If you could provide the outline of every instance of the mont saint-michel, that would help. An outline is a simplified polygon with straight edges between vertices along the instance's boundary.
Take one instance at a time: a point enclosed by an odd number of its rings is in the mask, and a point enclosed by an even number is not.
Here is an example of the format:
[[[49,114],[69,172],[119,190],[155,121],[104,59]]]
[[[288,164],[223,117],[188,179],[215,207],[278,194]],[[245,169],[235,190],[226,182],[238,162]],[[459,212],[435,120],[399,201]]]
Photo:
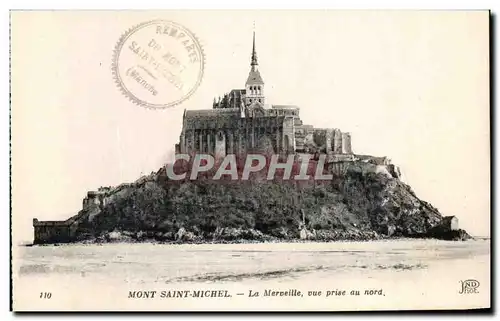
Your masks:
[[[33,218],[34,244],[80,242],[139,242],[143,241],[196,243],[217,242],[258,242],[302,240],[306,241],[371,240],[400,237],[437,238],[459,240],[469,238],[468,234],[459,228],[457,216],[443,216],[432,205],[418,198],[410,187],[401,180],[399,168],[388,158],[354,153],[350,134],[337,128],[317,128],[301,121],[299,106],[267,104],[264,76],[259,69],[255,33],[251,45],[250,70],[242,89],[234,89],[210,102],[205,109],[184,111],[179,141],[175,147],[176,155],[195,155],[204,154],[219,160],[233,154],[242,160],[248,154],[277,155],[275,161],[285,157],[296,163],[307,158],[307,166],[317,167],[322,160],[328,180],[310,179],[300,183],[281,179],[261,180],[258,176],[248,180],[223,181],[213,180],[213,172],[193,180],[172,180],[168,173],[173,173],[172,168],[190,170],[192,160],[167,164],[158,170],[133,182],[111,187],[102,187],[87,193],[78,214],[64,221],[40,221]]]

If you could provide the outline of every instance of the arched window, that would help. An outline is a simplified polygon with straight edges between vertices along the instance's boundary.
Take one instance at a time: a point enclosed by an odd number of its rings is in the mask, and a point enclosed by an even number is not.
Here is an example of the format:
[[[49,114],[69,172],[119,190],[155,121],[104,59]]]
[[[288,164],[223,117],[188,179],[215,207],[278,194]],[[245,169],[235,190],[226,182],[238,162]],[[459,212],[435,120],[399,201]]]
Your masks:
[[[289,150],[290,152],[291,147],[291,143],[288,135],[285,135],[284,138],[283,148],[284,152],[288,154]]]

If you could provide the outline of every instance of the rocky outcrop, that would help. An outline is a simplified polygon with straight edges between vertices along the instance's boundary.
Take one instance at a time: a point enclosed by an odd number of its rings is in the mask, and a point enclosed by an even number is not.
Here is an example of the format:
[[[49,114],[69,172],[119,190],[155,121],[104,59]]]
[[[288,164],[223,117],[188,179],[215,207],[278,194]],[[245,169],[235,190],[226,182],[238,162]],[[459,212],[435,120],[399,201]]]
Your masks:
[[[461,229],[455,230],[439,230],[433,229],[428,233],[421,236],[423,238],[435,238],[444,240],[457,241],[465,241],[473,238],[466,232],[467,231]]]
[[[400,237],[428,237],[452,240],[464,240],[469,237],[466,232],[457,228],[457,223],[452,219],[444,219],[437,209],[417,197],[410,187],[398,179],[398,169],[381,159],[378,163],[360,160],[344,164],[341,175],[335,175],[332,181],[314,181],[298,184],[293,182],[249,181],[222,182],[206,179],[184,182],[171,181],[159,172],[144,177],[132,184],[124,184],[114,188],[101,188],[98,193],[88,195],[82,211],[72,219],[74,230],[72,241],[99,242],[140,242],[150,240],[162,242],[224,242],[292,240],[332,241],[337,240],[367,240]]]
[[[442,219],[440,223],[428,230],[426,234],[423,237],[437,238],[447,240],[455,240],[453,241],[462,240],[467,240],[472,238],[465,230],[459,229],[458,218],[454,216],[447,216]]]

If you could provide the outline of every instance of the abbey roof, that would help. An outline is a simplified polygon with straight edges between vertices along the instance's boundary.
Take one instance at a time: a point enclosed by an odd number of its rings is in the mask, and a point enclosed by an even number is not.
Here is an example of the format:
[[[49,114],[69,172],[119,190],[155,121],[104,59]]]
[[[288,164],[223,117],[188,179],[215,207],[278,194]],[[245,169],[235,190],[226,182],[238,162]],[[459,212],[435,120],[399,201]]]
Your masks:
[[[251,70],[249,74],[248,78],[246,82],[246,85],[263,85],[264,83],[264,82],[258,70]]]

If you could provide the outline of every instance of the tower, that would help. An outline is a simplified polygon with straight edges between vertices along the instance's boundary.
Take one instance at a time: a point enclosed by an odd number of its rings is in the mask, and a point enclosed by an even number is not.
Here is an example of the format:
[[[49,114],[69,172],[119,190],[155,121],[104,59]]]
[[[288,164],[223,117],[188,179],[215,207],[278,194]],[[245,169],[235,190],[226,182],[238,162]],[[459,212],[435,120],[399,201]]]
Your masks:
[[[255,102],[257,102],[263,105],[265,103],[264,90],[264,82],[262,78],[258,69],[258,63],[256,50],[255,43],[255,30],[253,33],[253,44],[251,60],[251,69],[248,76],[245,87],[246,91],[245,98],[245,103],[247,106]]]

